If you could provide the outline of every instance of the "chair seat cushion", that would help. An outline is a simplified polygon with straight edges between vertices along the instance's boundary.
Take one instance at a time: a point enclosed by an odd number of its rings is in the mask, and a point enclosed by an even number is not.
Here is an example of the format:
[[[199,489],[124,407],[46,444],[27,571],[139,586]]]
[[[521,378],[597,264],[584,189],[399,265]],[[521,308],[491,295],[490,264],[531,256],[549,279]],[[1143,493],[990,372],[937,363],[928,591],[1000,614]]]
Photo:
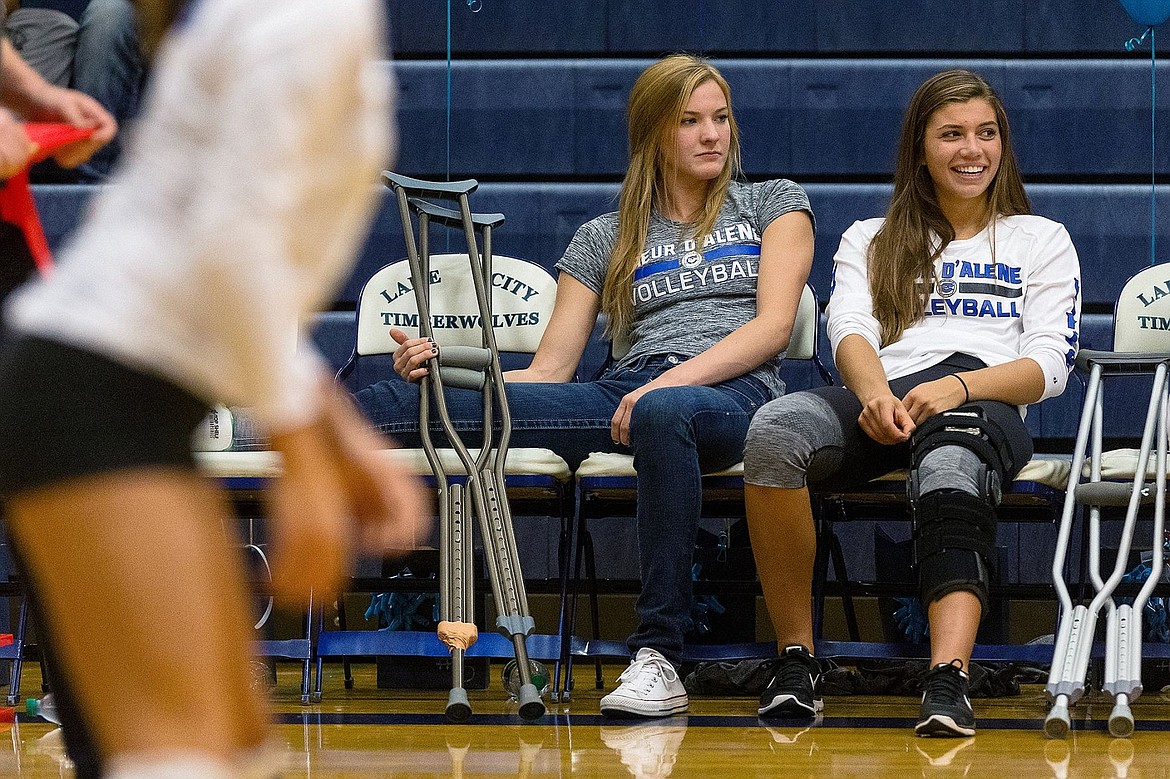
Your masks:
[[[201,451],[194,454],[204,474],[217,478],[267,478],[279,476],[281,472],[280,453],[273,451]],[[505,475],[538,475],[551,477],[559,481],[567,481],[571,475],[566,462],[551,450],[538,448],[516,448],[509,450],[505,465]],[[386,449],[383,454],[403,464],[413,472],[422,475],[429,475],[431,470],[423,449]],[[439,453],[441,463],[448,473],[457,474],[462,472],[462,465],[454,449],[440,449]],[[470,450],[474,457],[478,450]]]
[[[1043,454],[1034,456],[1021,470],[1014,479],[1015,483],[1026,482],[1038,483],[1057,489],[1067,489],[1072,464],[1070,455]],[[1136,474],[1138,458],[1138,449],[1117,449],[1101,453],[1102,480],[1131,480]],[[874,480],[875,482],[904,481],[908,474],[907,469],[894,470]],[[1147,478],[1153,478],[1156,472],[1156,464],[1153,453],[1151,453],[1146,472]],[[1090,469],[1087,461],[1083,469],[1084,477],[1088,477]]]
[[[588,477],[633,477],[637,475],[633,465],[633,456],[619,453],[593,452],[581,463],[576,472],[577,478]],[[704,476],[743,476],[743,463],[741,462],[721,471],[707,474]]]
[[[1056,455],[1036,455],[1022,468],[1013,481],[1017,483],[1022,482],[1030,482],[1042,484],[1054,488],[1061,489],[1066,488],[1071,467],[1071,461],[1068,456]],[[908,476],[908,469],[897,469],[874,479],[870,482],[904,482]]]

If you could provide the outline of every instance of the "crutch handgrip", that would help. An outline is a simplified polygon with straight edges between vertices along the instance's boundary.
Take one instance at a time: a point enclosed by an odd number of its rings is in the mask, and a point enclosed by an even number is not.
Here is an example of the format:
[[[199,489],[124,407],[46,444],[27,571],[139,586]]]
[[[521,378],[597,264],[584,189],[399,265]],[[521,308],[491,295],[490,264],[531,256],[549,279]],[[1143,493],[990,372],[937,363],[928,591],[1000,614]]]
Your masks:
[[[446,368],[443,373],[443,382],[445,386],[479,391],[483,389],[486,381],[486,372],[459,368]]]
[[[446,386],[480,391],[485,387],[487,372],[492,358],[489,350],[481,347],[459,346],[449,346],[442,349],[438,358],[441,369],[442,382]]]
[[[1133,482],[1117,482],[1101,481],[1099,482],[1088,482],[1077,485],[1075,492],[1077,501],[1084,505],[1122,507],[1129,505],[1133,490]],[[1142,491],[1140,497],[1140,503],[1147,504],[1153,502],[1153,490],[1147,485]]]
[[[483,371],[490,366],[492,358],[490,350],[482,347],[464,346],[455,345],[441,348],[439,362],[443,368],[453,367]]]

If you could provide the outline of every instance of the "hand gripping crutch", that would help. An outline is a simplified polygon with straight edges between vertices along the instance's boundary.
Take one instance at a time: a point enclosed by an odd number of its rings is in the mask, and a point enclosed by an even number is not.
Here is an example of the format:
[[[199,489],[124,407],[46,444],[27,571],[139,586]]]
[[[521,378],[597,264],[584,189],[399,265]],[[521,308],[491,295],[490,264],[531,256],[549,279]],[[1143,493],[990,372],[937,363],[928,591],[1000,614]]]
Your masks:
[[[505,487],[504,467],[511,433],[511,421],[492,323],[491,298],[492,230],[504,222],[502,214],[472,214],[467,197],[478,187],[477,181],[428,182],[388,173],[383,178],[397,195],[418,311],[420,337],[432,336],[430,305],[429,229],[432,222],[465,233],[470,276],[475,290],[482,335],[481,347],[444,346],[421,385],[420,430],[423,446],[437,481],[440,530],[440,638],[450,647],[452,659],[452,686],[446,711],[449,721],[466,721],[472,713],[463,684],[464,652],[476,639],[473,611],[472,531],[469,523],[467,497],[480,528],[494,601],[498,605],[497,629],[512,640],[520,683],[518,694],[520,716],[529,721],[543,716],[546,710],[531,676],[525,641],[535,626],[528,608]],[[475,458],[460,439],[448,412],[444,392],[445,385],[479,391],[483,399],[483,442]],[[463,474],[447,474],[431,438],[428,397],[433,400],[445,435],[463,465]],[[457,202],[458,211],[439,206],[420,198],[429,198]],[[492,416],[498,407],[500,419],[498,438]],[[412,217],[418,221],[418,242],[413,235]],[[476,234],[482,236],[482,253]]]
[[[1116,737],[1129,736],[1135,727],[1130,703],[1141,695],[1142,609],[1161,577],[1165,501],[1168,421],[1167,355],[1082,351],[1077,361],[1090,371],[1052,568],[1054,584],[1062,610],[1046,692],[1052,704],[1043,726],[1048,737],[1063,738],[1071,727],[1068,708],[1082,697],[1100,610],[1106,608],[1104,689],[1115,701],[1109,720],[1109,732]],[[1154,377],[1135,474],[1131,482],[1102,481],[1102,424],[1105,377],[1152,372]],[[1125,572],[1140,506],[1153,503],[1153,551],[1150,574],[1132,604],[1116,604],[1113,595]],[[1073,605],[1064,577],[1064,566],[1078,504],[1087,508],[1089,525],[1089,574],[1096,593],[1089,603]],[[1127,507],[1116,560],[1109,578],[1101,579],[1101,507],[1123,507]],[[1146,481],[1151,452],[1157,466],[1152,488]],[[1086,458],[1089,449],[1089,481],[1081,481]]]

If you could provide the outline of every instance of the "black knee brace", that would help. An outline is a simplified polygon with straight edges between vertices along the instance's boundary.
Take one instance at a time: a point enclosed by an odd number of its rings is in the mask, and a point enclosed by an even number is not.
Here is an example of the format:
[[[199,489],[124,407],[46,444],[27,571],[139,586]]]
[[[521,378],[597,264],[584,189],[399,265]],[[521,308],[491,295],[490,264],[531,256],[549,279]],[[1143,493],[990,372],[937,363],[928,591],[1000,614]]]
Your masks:
[[[924,421],[915,432],[912,441],[911,469],[907,492],[912,503],[918,501],[918,466],[927,453],[939,447],[950,445],[961,446],[975,453],[986,466],[985,473],[976,479],[982,494],[993,506],[998,505],[1003,485],[1009,476],[1017,471],[1006,436],[998,424],[987,417],[980,406],[973,404],[961,410],[955,409],[937,414]]]
[[[989,589],[995,553],[996,529],[996,513],[994,507],[987,501],[956,490],[937,490],[920,497],[912,507],[914,558],[918,574],[920,598],[925,606],[951,592],[963,590],[973,592],[979,599],[985,616],[989,611]]]

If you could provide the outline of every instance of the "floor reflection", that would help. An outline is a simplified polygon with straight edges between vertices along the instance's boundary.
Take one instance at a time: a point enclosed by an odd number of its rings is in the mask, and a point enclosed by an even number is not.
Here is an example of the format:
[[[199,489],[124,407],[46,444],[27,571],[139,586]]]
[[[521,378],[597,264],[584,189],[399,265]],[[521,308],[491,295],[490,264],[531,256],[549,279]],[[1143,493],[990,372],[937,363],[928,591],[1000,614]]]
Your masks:
[[[1072,779],[1091,777],[1169,776],[1170,754],[1170,696],[1146,695],[1134,706],[1137,730],[1129,739],[1112,739],[1106,729],[1109,707],[1106,698],[1088,699],[1066,740],[1047,740],[1041,728],[1047,705],[1039,685],[1013,698],[976,701],[978,735],[964,739],[920,739],[912,731],[918,705],[910,696],[837,696],[826,709],[833,714],[808,721],[759,720],[753,698],[693,696],[689,715],[648,721],[614,721],[600,717],[597,704],[603,691],[581,690],[571,703],[550,704],[550,714],[533,723],[524,723],[501,689],[477,691],[471,723],[450,725],[442,714],[446,692],[378,690],[371,675],[348,690],[334,678],[321,705],[300,706],[298,677],[290,672],[275,689],[276,741],[284,751],[283,779],[363,779],[367,777],[511,777],[593,779],[722,779],[726,777],[991,777]],[[0,777],[72,777],[58,727],[20,711],[0,726],[9,731],[11,749],[0,750]],[[27,680],[32,690],[40,679]]]
[[[630,774],[638,779],[664,779],[671,774],[687,731],[688,716],[678,716],[648,721],[600,726],[600,739],[604,745],[615,752]]]

